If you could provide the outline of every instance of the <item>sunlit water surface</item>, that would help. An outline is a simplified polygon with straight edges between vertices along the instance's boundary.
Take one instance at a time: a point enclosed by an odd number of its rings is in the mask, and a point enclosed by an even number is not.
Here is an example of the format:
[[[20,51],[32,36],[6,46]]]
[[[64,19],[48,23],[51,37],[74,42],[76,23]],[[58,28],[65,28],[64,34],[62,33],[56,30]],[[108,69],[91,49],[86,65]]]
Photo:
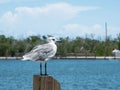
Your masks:
[[[80,60],[76,59],[78,60],[54,60],[48,61],[48,73],[61,83],[61,90],[120,90],[120,61],[118,60]],[[0,90],[33,90],[33,75],[39,75],[39,63],[35,62],[28,61],[14,60],[0,60]]]

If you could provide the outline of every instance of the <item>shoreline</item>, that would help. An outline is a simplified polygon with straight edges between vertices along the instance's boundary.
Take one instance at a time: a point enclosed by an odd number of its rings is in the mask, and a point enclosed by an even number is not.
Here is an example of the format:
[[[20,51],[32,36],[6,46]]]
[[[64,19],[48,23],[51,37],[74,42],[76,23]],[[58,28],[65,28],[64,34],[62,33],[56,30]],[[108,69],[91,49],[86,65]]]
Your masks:
[[[95,59],[101,60],[104,59],[108,60],[113,59],[120,59],[120,55],[118,58],[118,56],[114,57],[116,56],[105,56],[107,57],[103,56],[67,56],[65,57],[55,57],[52,59],[78,59],[83,60],[84,59],[88,60]],[[0,60],[18,60],[22,59],[22,57],[0,57]]]
[[[89,60],[94,59],[94,60],[98,59],[96,60],[101,60],[106,59],[104,60],[116,59],[120,59],[120,55],[118,58],[118,56],[114,57],[116,56],[67,56],[65,57],[56,57],[56,59],[77,59],[84,60],[82,59]]]
[[[0,57],[0,60],[18,60],[22,59],[22,57]]]

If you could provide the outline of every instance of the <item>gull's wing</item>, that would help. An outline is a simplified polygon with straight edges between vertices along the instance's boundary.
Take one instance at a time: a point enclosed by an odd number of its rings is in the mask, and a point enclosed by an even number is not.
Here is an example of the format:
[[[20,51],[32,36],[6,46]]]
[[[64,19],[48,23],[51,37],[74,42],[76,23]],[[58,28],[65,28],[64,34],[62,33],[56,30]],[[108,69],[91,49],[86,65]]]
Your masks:
[[[27,53],[23,56],[23,60],[29,60],[38,61],[39,60],[43,61],[48,59],[54,56],[56,52],[54,49],[54,47],[50,44],[49,43],[47,44],[39,45],[35,47],[28,53]]]

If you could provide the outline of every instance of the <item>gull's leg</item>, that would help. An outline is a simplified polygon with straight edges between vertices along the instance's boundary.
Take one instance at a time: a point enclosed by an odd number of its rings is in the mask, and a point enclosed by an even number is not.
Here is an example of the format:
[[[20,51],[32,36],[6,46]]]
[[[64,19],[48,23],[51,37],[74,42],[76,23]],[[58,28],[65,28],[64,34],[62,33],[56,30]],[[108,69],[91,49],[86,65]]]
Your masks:
[[[45,75],[47,75],[47,62],[45,62]]]
[[[40,75],[42,75],[42,63],[40,61]]]

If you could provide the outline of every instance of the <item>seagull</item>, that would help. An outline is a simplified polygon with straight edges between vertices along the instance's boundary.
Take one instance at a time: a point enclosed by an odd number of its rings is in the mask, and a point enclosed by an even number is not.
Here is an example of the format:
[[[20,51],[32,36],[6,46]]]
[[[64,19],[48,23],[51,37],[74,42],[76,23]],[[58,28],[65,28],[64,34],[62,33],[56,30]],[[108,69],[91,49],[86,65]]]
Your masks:
[[[48,43],[40,45],[35,46],[32,50],[24,55],[23,56],[23,60],[29,60],[33,61],[40,62],[40,75],[44,75],[42,73],[42,62],[45,62],[44,69],[45,67],[45,75],[47,75],[47,62],[50,58],[54,57],[57,51],[57,47],[55,43],[56,43],[57,39],[54,37],[48,37],[47,40]]]

